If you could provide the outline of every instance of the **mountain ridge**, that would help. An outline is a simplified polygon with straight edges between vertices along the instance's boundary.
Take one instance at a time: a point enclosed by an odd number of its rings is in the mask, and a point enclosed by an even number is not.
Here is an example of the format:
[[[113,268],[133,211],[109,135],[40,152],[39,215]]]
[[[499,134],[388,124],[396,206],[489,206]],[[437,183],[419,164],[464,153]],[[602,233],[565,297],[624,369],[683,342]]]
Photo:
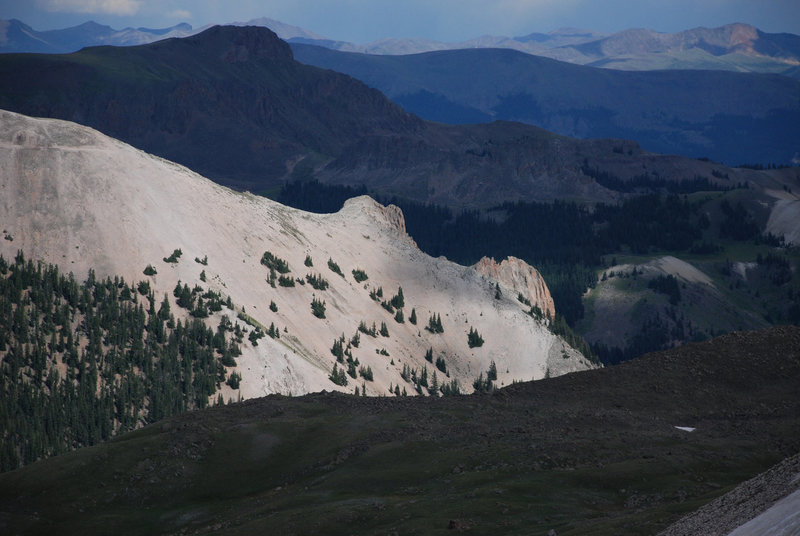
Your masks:
[[[338,52],[308,45],[292,44],[297,61],[348,74],[379,90],[409,111],[429,120],[455,124],[509,120],[531,124],[562,135],[580,138],[605,138],[632,139],[648,150],[657,153],[709,158],[730,164],[753,162],[772,162],[787,164],[798,156],[795,140],[800,134],[795,127],[800,113],[795,97],[800,91],[800,82],[782,76],[735,73],[723,71],[683,71],[677,70],[638,72],[601,69],[567,63],[510,50],[475,49],[428,52],[423,54],[392,56]],[[754,145],[749,133],[754,130],[760,131],[759,143]]]
[[[235,370],[242,376],[241,394],[246,398],[277,392],[295,394],[337,387],[327,378],[336,362],[330,346],[341,336],[353,337],[361,327],[388,325],[386,335],[365,334],[351,352],[375,372],[365,391],[371,395],[386,394],[391,383],[410,387],[400,374],[405,366],[434,373],[434,357],[442,360],[442,381],[457,380],[464,389],[494,360],[502,370],[497,376],[502,383],[593,366],[529,315],[512,287],[469,268],[422,254],[405,232],[401,212],[395,207],[383,207],[366,196],[349,201],[339,213],[324,215],[305,213],[253,195],[233,192],[168,161],[155,158],[84,127],[56,120],[33,119],[2,111],[2,187],[7,193],[0,202],[5,231],[0,251],[8,259],[21,249],[27,257],[55,264],[82,277],[92,268],[98,277],[119,276],[130,282],[146,280],[156,296],[173,296],[173,289],[188,284],[231,297],[236,309],[229,316],[252,319],[248,331],[276,324],[282,331],[279,338],[265,338],[256,345],[244,344]],[[265,251],[284,259],[290,266],[287,285],[275,285],[277,277],[263,262]],[[467,329],[483,332],[487,342],[480,348],[468,347]],[[316,298],[326,301],[328,314],[316,319],[310,305]],[[424,330],[433,315],[440,316],[443,334]],[[529,300],[545,309],[547,296],[529,294]],[[405,301],[389,305],[400,286],[405,293]],[[351,271],[364,270],[369,278],[359,283]],[[182,257],[167,259],[171,251],[180,249]],[[149,264],[156,269],[152,276],[142,273]],[[415,308],[418,326],[407,320]],[[188,313],[171,299],[173,310]],[[496,298],[496,284],[505,291]],[[423,357],[431,349],[431,360]]]
[[[0,53],[30,52],[35,53],[70,53],[86,47],[103,45],[126,46],[138,45],[172,37],[183,37],[193,34],[193,28],[187,23],[180,23],[170,27],[157,29],[141,28],[126,28],[119,30],[91,21],[72,27],[62,29],[41,31],[35,30],[23,22],[16,19],[0,20]]]
[[[457,207],[487,208],[506,201],[549,201],[563,199],[590,202],[613,202],[626,195],[595,177],[611,173],[625,183],[643,175],[674,183],[702,176],[711,184],[729,188],[745,182],[780,189],[786,180],[780,172],[730,169],[713,162],[649,153],[633,142],[610,139],[575,140],[533,126],[510,122],[453,126],[424,121],[388,100],[383,94],[346,75],[305,65],[287,58],[285,43],[267,29],[256,27],[215,27],[186,40],[171,39],[137,47],[98,47],[67,55],[0,54],[0,107],[34,116],[54,117],[83,123],[156,155],[179,162],[224,185],[265,193],[287,181],[317,178],[323,182],[366,186],[376,193]],[[260,46],[273,47],[274,58]],[[227,41],[240,43],[233,51]],[[247,53],[247,42],[255,49]],[[514,57],[526,57],[507,50]]]
[[[438,50],[481,48],[505,48],[577,64],[625,70],[682,69],[711,69],[776,73],[795,78],[800,55],[800,37],[794,34],[764,32],[748,24],[737,22],[714,28],[700,27],[673,33],[665,33],[647,29],[627,29],[609,35],[581,29],[563,28],[546,33],[534,33],[517,37],[487,35],[456,43],[447,43],[429,39],[387,38],[363,45],[329,39],[304,29],[262,16],[245,22],[228,23],[237,26],[255,25],[270,28],[283,39],[294,43],[315,45],[341,51],[374,54],[413,54]],[[132,28],[118,30],[94,24],[82,39],[76,37],[61,43],[64,35],[81,35],[84,25],[46,32],[38,32],[18,21],[0,21],[0,26],[13,27],[12,32],[22,36],[18,43],[4,44],[0,38],[0,52],[72,52],[84,47],[105,44],[124,46],[146,43],[172,36],[186,36],[202,32],[213,25],[193,29],[185,23],[162,29]],[[629,46],[638,42],[639,51],[635,54]],[[646,39],[630,41],[630,37],[638,34]],[[651,47],[641,47],[645,42],[651,43]]]

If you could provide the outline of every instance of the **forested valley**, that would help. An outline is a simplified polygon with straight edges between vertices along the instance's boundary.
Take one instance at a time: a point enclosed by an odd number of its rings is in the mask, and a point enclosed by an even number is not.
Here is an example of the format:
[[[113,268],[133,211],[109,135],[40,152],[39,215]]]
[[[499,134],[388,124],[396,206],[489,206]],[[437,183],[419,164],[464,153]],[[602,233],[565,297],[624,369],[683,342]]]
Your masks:
[[[446,207],[420,203],[397,197],[376,197],[384,204],[393,203],[404,212],[407,231],[423,251],[433,256],[443,255],[459,264],[472,265],[485,255],[499,259],[509,256],[519,257],[538,269],[547,283],[556,305],[558,323],[574,327],[585,315],[583,299],[586,290],[596,286],[601,270],[617,264],[617,255],[677,254],[716,260],[722,255],[724,244],[740,247],[748,245],[778,248],[769,266],[759,257],[758,268],[771,269],[772,264],[788,267],[790,276],[779,281],[772,277],[772,286],[784,285],[790,299],[768,315],[770,323],[800,323],[800,307],[791,305],[800,289],[792,287],[791,262],[781,251],[783,241],[769,234],[763,235],[752,214],[739,202],[729,202],[724,190],[711,187],[708,181],[695,178],[674,185],[645,178],[625,187],[625,192],[639,192],[617,204],[598,204],[591,206],[574,202],[533,203],[529,202],[504,203],[485,212],[470,210],[458,212]],[[654,320],[643,324],[642,329],[624,348],[595,345],[593,349],[604,363],[611,364],[630,359],[646,352],[667,348],[673,340],[702,340],[713,334],[690,329],[675,329],[673,322]],[[286,183],[274,198],[281,203],[313,212],[336,212],[347,198],[368,193],[367,188],[324,184],[312,180]],[[723,256],[719,263],[722,274],[730,276],[730,263]],[[602,174],[601,180],[610,184],[621,181],[610,174]],[[746,192],[749,185],[740,183],[736,189]],[[707,215],[715,212],[713,223]]]

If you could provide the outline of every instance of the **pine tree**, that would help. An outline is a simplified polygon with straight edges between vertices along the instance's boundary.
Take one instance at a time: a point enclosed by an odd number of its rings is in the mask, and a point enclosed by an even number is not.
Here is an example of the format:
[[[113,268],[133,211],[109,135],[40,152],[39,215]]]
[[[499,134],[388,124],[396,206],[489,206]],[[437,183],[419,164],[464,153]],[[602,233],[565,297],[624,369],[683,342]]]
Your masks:
[[[434,313],[429,317],[429,321],[427,327],[426,325],[426,329],[430,332],[435,334],[439,333],[443,333],[444,331],[441,321],[441,317],[438,313]]]
[[[344,275],[341,270],[338,264],[335,262],[330,258],[328,260],[328,266],[330,270],[331,270],[339,275],[344,278]]]
[[[338,368],[338,364],[335,363],[332,373],[329,375],[329,379],[335,384],[340,386],[344,386],[348,384],[348,381],[344,370]]]
[[[325,313],[326,305],[324,301],[321,301],[314,297],[313,296],[311,306],[312,312],[315,317],[322,319],[326,318]]]
[[[477,331],[470,327],[470,330],[468,334],[468,345],[470,348],[479,347],[483,345],[484,341]]]
[[[336,357],[338,362],[344,362],[343,338],[343,337],[335,340],[331,349],[331,353]]]
[[[411,313],[409,317],[409,322],[414,325],[418,324],[417,323],[417,317],[415,309],[413,307]]]
[[[391,299],[390,304],[395,308],[400,309],[404,307],[404,297],[402,287],[398,287],[398,291],[396,295]]]

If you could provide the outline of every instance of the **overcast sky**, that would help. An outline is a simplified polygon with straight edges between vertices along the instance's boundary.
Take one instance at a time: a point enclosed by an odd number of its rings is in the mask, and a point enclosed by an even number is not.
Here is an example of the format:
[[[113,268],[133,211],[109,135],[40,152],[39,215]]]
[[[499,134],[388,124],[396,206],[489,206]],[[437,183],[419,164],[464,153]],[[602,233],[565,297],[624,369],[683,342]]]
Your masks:
[[[91,20],[119,29],[130,26],[160,28],[186,21],[195,28],[210,24],[244,21],[260,17],[269,17],[335,39],[363,43],[386,37],[421,37],[445,41],[457,41],[488,34],[494,35],[517,36],[565,27],[585,28],[609,33],[629,28],[648,28],[663,32],[672,32],[701,26],[714,27],[733,22],[749,23],[766,32],[787,32],[800,34],[800,0],[0,0],[0,19],[17,18],[38,30],[63,28]]]

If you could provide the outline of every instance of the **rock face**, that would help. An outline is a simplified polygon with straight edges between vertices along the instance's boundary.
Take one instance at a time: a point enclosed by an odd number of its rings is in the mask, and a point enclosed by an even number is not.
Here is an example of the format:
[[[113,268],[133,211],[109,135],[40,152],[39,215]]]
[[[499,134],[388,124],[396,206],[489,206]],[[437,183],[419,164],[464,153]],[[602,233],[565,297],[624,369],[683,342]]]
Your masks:
[[[376,222],[380,222],[388,228],[396,231],[398,237],[408,240],[410,243],[414,243],[413,239],[407,234],[404,215],[401,209],[395,205],[384,206],[374,200],[368,196],[361,196],[346,201],[342,210],[344,213],[355,212],[360,212],[368,215],[373,218]]]
[[[281,334],[279,339],[262,338],[256,347],[245,342],[236,369],[242,376],[241,396],[248,398],[276,392],[296,394],[322,390],[363,388],[371,395],[386,394],[390,384],[414,393],[414,385],[402,377],[403,366],[433,375],[437,357],[445,361],[447,372],[438,369],[439,383],[457,381],[464,391],[471,391],[472,381],[494,361],[498,371],[498,385],[595,367],[529,315],[511,292],[495,300],[494,283],[476,270],[423,254],[406,233],[402,212],[395,206],[384,207],[365,196],[349,200],[338,214],[313,214],[291,209],[262,197],[230,191],[176,164],[149,155],[85,127],[58,120],[34,119],[0,110],[0,221],[8,239],[0,240],[0,254],[11,259],[19,249],[29,258],[57,264],[82,282],[91,267],[99,277],[120,275],[130,282],[148,280],[157,297],[168,295],[176,312],[188,314],[174,303],[173,290],[178,282],[229,295],[236,310],[225,309],[207,320],[215,330],[224,312],[234,319],[244,313],[262,326],[276,325]],[[353,357],[374,372],[374,381],[350,378],[348,386],[338,388],[328,377],[337,361],[330,349],[338,338],[352,339],[362,322],[368,327],[386,324],[388,336],[361,334],[360,346],[352,348]],[[291,287],[269,285],[270,272],[260,261],[267,250],[289,263]],[[502,262],[496,273],[519,286],[529,277],[525,291],[537,297],[531,267],[504,268]],[[424,329],[432,315],[439,315],[445,332],[435,334]],[[485,340],[484,346],[469,348],[467,334],[474,327]],[[314,317],[310,304],[317,298],[326,304],[325,318]],[[402,318],[388,303],[403,288]],[[311,288],[309,276],[322,276],[330,285],[324,290]],[[180,247],[183,255],[176,264],[162,260]],[[369,279],[356,282],[353,270],[364,270]],[[148,263],[157,269],[156,276],[142,274]],[[433,350],[433,363],[425,360],[427,350]],[[418,324],[410,323],[412,308]],[[207,258],[207,265],[193,261]]]
[[[547,315],[554,317],[555,313],[555,308],[553,300],[548,288],[540,273],[536,269],[520,259],[512,256],[498,263],[493,258],[485,257],[473,266],[480,273],[498,282],[502,285],[527,298],[531,304],[537,306]]]

